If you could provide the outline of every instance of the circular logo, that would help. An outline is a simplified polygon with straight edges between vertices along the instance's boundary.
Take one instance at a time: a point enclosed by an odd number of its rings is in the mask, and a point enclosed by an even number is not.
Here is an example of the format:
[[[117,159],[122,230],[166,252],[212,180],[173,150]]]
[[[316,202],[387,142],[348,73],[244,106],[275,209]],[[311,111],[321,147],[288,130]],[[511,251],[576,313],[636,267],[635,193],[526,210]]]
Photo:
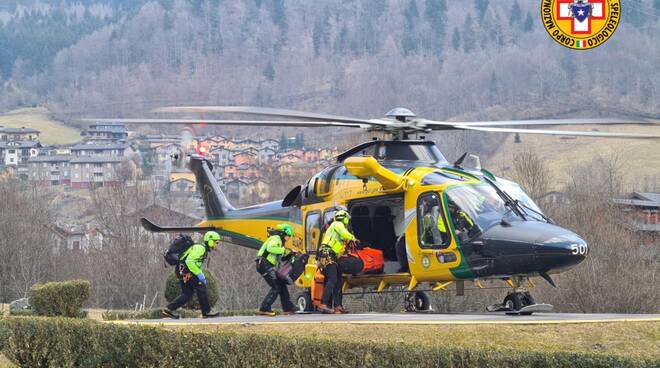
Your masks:
[[[424,256],[422,259],[422,265],[424,268],[428,268],[430,265],[430,259],[428,257]]]
[[[542,22],[549,35],[558,43],[568,48],[581,50],[594,48],[606,42],[612,35],[618,26],[621,14],[621,0],[542,0],[541,13]]]

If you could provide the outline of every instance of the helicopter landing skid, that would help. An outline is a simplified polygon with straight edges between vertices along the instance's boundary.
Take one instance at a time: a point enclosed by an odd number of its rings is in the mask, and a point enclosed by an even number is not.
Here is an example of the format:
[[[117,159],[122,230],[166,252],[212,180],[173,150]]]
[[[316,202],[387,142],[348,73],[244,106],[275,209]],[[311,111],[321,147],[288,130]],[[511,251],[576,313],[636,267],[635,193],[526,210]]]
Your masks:
[[[552,312],[553,306],[549,304],[533,304],[523,307],[518,310],[513,310],[501,304],[493,304],[495,305],[488,306],[487,309],[488,312],[505,312],[506,315],[530,315],[535,312]]]

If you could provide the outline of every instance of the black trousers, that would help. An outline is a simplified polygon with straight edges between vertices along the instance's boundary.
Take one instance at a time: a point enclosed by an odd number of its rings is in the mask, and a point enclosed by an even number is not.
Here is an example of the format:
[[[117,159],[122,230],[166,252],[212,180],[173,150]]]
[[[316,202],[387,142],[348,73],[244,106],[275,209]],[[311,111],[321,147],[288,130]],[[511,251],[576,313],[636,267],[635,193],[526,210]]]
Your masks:
[[[175,310],[189,302],[192,298],[195,291],[196,291],[198,300],[200,304],[202,312],[205,315],[209,313],[211,309],[209,303],[206,285],[202,284],[197,277],[193,275],[193,276],[187,284],[180,280],[180,284],[182,293],[174,299],[171,303],[166,306],[168,310]]]
[[[291,300],[287,285],[284,281],[277,278],[275,271],[275,267],[262,257],[260,257],[256,263],[256,270],[264,279],[271,288],[264,298],[260,306],[260,311],[272,311],[272,305],[279,295],[283,311],[294,311],[295,307]]]
[[[321,302],[330,308],[340,306],[342,306],[342,275],[337,263],[333,262],[325,266],[323,273],[325,277],[325,282],[323,294]]]

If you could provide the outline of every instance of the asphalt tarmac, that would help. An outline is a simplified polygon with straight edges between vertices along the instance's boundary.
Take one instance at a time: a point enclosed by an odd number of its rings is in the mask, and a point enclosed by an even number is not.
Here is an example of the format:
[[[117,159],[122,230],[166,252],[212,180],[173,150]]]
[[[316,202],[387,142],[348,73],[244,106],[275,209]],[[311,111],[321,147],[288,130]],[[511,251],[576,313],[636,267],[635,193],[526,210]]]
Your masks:
[[[179,325],[202,324],[329,324],[401,324],[405,325],[462,324],[556,324],[617,322],[628,321],[632,322],[637,321],[660,322],[660,314],[588,314],[566,313],[535,313],[529,316],[511,316],[501,312],[494,313],[474,314],[408,313],[387,314],[381,313],[369,313],[334,315],[314,314],[298,314],[287,316],[266,317],[262,316],[241,316],[221,317],[205,319],[200,318],[143,320],[137,321],[119,321],[115,323],[140,324],[151,325],[156,324]]]

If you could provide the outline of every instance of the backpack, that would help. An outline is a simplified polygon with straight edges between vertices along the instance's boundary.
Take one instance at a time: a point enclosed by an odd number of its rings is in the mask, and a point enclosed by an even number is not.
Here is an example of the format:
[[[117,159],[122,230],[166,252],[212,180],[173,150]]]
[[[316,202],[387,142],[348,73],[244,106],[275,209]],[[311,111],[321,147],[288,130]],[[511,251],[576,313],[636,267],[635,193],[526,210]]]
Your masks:
[[[189,235],[180,234],[169,244],[168,248],[163,255],[165,262],[170,265],[175,266],[181,261],[180,257],[182,253],[183,253],[194,244],[193,240]]]

